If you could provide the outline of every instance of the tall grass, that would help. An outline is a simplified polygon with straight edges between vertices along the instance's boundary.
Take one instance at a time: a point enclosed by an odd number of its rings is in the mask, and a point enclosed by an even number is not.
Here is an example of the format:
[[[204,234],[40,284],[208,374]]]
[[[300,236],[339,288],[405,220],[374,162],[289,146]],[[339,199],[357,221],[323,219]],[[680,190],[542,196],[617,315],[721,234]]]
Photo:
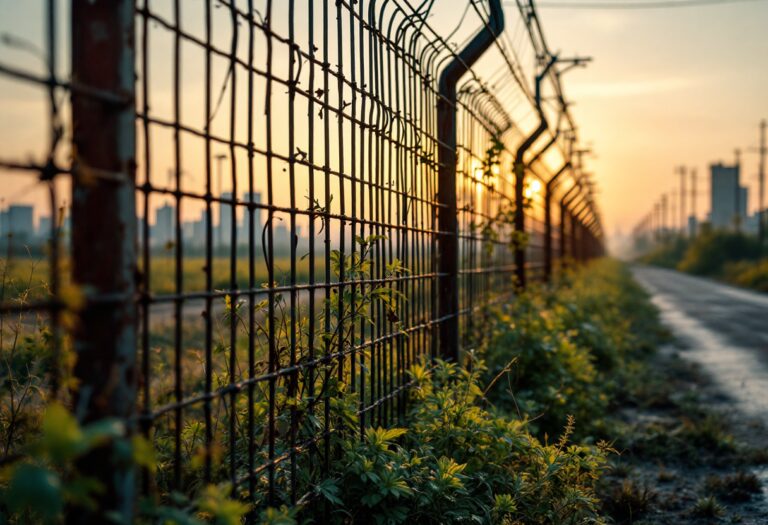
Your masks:
[[[176,264],[175,258],[168,256],[157,256],[152,258],[149,269],[150,291],[155,294],[175,294]],[[268,266],[262,258],[258,258],[251,269],[248,257],[237,257],[235,263],[234,280],[240,290],[248,288],[252,271],[257,288],[269,280]],[[195,256],[193,257],[184,257],[182,263],[182,272],[183,290],[188,291],[206,291],[206,257]],[[232,288],[231,261],[229,257],[213,257],[212,262],[212,289],[217,290],[227,290]],[[291,272],[291,264],[290,257],[275,257],[274,262],[274,279],[278,286],[290,284]],[[310,271],[309,260],[305,258],[296,261],[296,283],[308,283]],[[325,267],[323,259],[319,257],[315,262],[315,282],[323,282],[325,278]]]

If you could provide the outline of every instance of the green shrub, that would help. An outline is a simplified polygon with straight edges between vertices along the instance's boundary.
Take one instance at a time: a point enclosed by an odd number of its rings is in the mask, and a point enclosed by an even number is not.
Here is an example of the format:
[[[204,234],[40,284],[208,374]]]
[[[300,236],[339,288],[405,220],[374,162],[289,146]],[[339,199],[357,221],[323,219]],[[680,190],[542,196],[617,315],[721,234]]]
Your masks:
[[[708,276],[722,276],[727,263],[739,261],[753,261],[758,259],[760,255],[760,246],[755,238],[739,233],[719,231],[704,231],[692,241],[683,258],[677,267],[680,270],[697,275]]]
[[[486,408],[478,379],[484,372],[483,362],[472,362],[472,372],[454,364],[437,361],[433,370],[424,365],[414,367],[411,374],[415,382],[410,413],[411,429],[367,429],[363,440],[341,440],[342,458],[332,466],[333,476],[319,484],[318,492],[336,509],[333,513],[335,523],[501,523],[538,524],[593,523],[599,518],[594,486],[606,465],[607,445],[592,447],[569,443],[574,423],[573,418],[568,419],[560,439],[554,444],[543,443],[530,435],[523,421],[493,414]],[[355,427],[354,414],[346,418]]]
[[[11,523],[38,521],[58,523],[64,512],[88,512],[104,487],[96,480],[85,479],[77,465],[94,447],[107,446],[125,455],[114,461],[132,461],[153,476],[160,490],[137,507],[137,523],[235,524],[250,510],[257,523],[289,525],[299,522],[358,524],[369,523],[444,523],[571,524],[602,523],[594,487],[604,470],[611,447],[595,438],[605,432],[601,420],[615,392],[614,381],[620,381],[635,358],[654,346],[659,333],[657,314],[623,265],[605,259],[568,275],[556,288],[534,290],[515,299],[515,303],[489,311],[480,349],[467,355],[466,366],[436,360],[413,367],[409,373],[415,386],[408,391],[407,428],[368,428],[361,437],[357,411],[361,405],[346,377],[335,378],[323,387],[328,389],[330,454],[322,458],[328,467],[318,484],[316,464],[298,463],[296,477],[305,486],[314,485],[313,497],[292,507],[268,508],[257,498],[250,507],[239,501],[229,485],[208,485],[199,479],[198,436],[193,418],[181,433],[193,482],[181,494],[164,491],[164,477],[168,477],[169,434],[155,430],[152,443],[126,435],[121,423],[107,421],[81,426],[63,406],[54,404],[42,418],[42,402],[28,408],[40,422],[40,431],[19,433],[13,440],[20,455],[5,465],[0,480],[0,517]],[[341,297],[356,321],[366,319],[373,301],[383,301],[390,310],[399,297],[383,288],[374,287],[355,296]],[[345,260],[339,257],[337,263],[367,278],[367,258]],[[325,420],[308,416],[300,430],[314,437]],[[278,407],[290,401],[281,386],[276,395]],[[239,305],[228,304],[225,316],[238,316]],[[277,505],[288,502],[279,483]],[[288,480],[288,471],[278,469],[277,480]],[[266,404],[258,399],[254,410],[259,415]],[[333,325],[341,314],[331,309]],[[47,504],[40,510],[33,505],[42,501]],[[17,357],[26,356],[21,346]]]
[[[602,505],[603,510],[618,523],[633,523],[644,514],[647,513],[652,504],[657,497],[656,493],[648,487],[640,484],[632,480],[624,480],[620,485],[616,485],[611,488],[603,498]]]
[[[760,493],[762,489],[762,485],[759,478],[753,472],[747,472],[741,471],[730,475],[721,476],[709,475],[705,481],[705,489],[707,493],[721,498],[727,501],[736,502],[750,501],[753,496]]]
[[[676,268],[685,255],[689,247],[687,238],[677,236],[665,240],[660,243],[655,245],[652,249],[640,257],[639,261],[643,263],[672,269]]]
[[[723,271],[723,278],[728,282],[735,285],[764,292],[768,292],[768,259],[763,259],[758,261],[744,261],[730,262],[725,265]]]
[[[488,366],[487,383],[498,377],[488,392],[489,399],[499,408],[508,413],[518,413],[533,420],[532,425],[543,435],[556,433],[568,415],[574,415],[580,423],[580,435],[585,436],[600,430],[603,416],[614,392],[614,386],[635,359],[654,347],[662,336],[657,312],[648,300],[647,294],[633,281],[627,269],[617,261],[605,260],[595,261],[587,268],[567,277],[561,286],[551,290],[538,289],[519,297],[514,303],[492,310],[488,341],[480,351]]]

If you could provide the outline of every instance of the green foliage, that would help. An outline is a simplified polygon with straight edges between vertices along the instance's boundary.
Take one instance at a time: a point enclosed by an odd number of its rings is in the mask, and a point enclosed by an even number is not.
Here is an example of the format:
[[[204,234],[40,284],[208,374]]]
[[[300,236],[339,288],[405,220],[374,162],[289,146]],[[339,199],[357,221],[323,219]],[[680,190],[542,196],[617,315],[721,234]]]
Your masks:
[[[126,437],[123,423],[115,420],[103,420],[82,426],[65,407],[52,402],[43,416],[40,436],[30,443],[25,454],[4,469],[0,478],[0,503],[3,513],[8,523],[62,523],[65,510],[70,513],[96,510],[98,499],[105,489],[103,481],[85,476],[80,469],[79,461],[96,449],[111,443],[112,457],[107,459],[116,465],[132,464],[152,472],[156,465],[152,445],[140,436]],[[250,507],[232,498],[230,485],[223,484],[204,486],[197,498],[191,501],[182,495],[173,498],[175,505],[168,505],[145,501],[140,507],[139,523],[161,522],[166,524],[201,525],[208,522],[217,525],[238,525]],[[292,514],[267,508],[263,523],[288,524]],[[115,516],[113,521],[122,519]]]
[[[675,269],[684,257],[689,246],[688,240],[679,236],[676,236],[665,239],[652,247],[653,248],[638,259],[643,263],[671,269]]]
[[[125,429],[120,421],[104,420],[81,427],[68,410],[55,403],[49,405],[42,419],[42,429],[39,437],[28,444],[24,458],[12,463],[4,470],[0,487],[0,500],[8,511],[11,519],[20,522],[31,519],[47,523],[57,522],[65,506],[78,507],[89,510],[95,508],[97,499],[104,489],[101,481],[81,475],[76,462],[90,451],[109,442],[121,439]],[[126,452],[131,455],[130,443]],[[123,458],[115,458],[116,463]]]
[[[555,289],[533,289],[514,302],[491,311],[490,336],[480,352],[488,364],[486,382],[492,385],[488,392],[489,399],[498,407],[509,413],[518,413],[533,420],[531,425],[543,434],[553,435],[561,428],[568,415],[574,415],[580,423],[580,435],[587,435],[601,429],[602,419],[614,391],[614,386],[631,362],[654,347],[662,335],[656,310],[649,303],[647,295],[632,279],[627,269],[617,262],[609,260],[595,261],[588,269],[569,276]]]
[[[763,292],[768,292],[768,259],[762,259],[758,261],[739,261],[726,263],[723,269],[723,276],[724,280],[735,285]]]
[[[754,495],[761,493],[762,485],[759,478],[752,472],[741,471],[734,474],[719,476],[714,475],[708,476],[705,482],[705,490],[710,494],[731,502],[750,501]]]
[[[607,446],[593,447],[571,444],[572,419],[557,444],[544,444],[529,434],[523,421],[496,415],[488,410],[479,381],[484,374],[484,365],[480,360],[472,362],[472,370],[437,360],[432,368],[424,364],[415,366],[411,374],[415,382],[409,415],[410,429],[367,429],[362,440],[340,440],[344,455],[332,468],[333,476],[318,486],[318,493],[335,508],[334,523],[524,523],[529,524],[594,523],[599,519],[593,487],[606,465]]]
[[[12,524],[33,520],[57,524],[65,511],[92,510],[105,486],[81,474],[77,462],[96,449],[114,450],[114,464],[142,467],[153,480],[153,493],[138,506],[137,523],[237,525],[246,514],[263,524],[288,525],[303,522],[352,524],[431,523],[580,524],[601,523],[595,485],[605,469],[610,447],[596,438],[612,392],[612,377],[621,377],[627,360],[653,346],[657,329],[655,312],[620,264],[604,261],[568,277],[556,290],[535,290],[511,304],[488,312],[477,353],[468,353],[466,365],[427,360],[408,371],[414,386],[408,393],[406,428],[361,428],[358,412],[365,404],[353,393],[373,381],[363,366],[355,378],[330,353],[348,354],[365,340],[365,331],[382,311],[393,328],[399,329],[398,312],[406,300],[396,276],[408,273],[398,260],[374,271],[370,254],[382,237],[355,238],[355,252],[332,252],[328,271],[345,285],[333,287],[317,310],[314,329],[307,324],[307,315],[286,315],[287,300],[277,292],[254,306],[256,321],[248,327],[249,303],[226,296],[217,328],[226,333],[233,325],[256,346],[253,374],[264,373],[270,359],[277,368],[322,359],[324,366],[275,379],[271,394],[266,382],[254,385],[250,396],[218,397],[211,404],[215,425],[208,443],[201,407],[188,406],[180,432],[183,484],[176,493],[170,490],[175,450],[174,427],[158,419],[148,440],[128,434],[119,422],[104,421],[82,426],[63,405],[51,404],[42,419],[39,415],[45,397],[29,406],[34,432],[10,431],[18,459],[7,464],[0,479],[0,503]],[[221,457],[235,457],[237,476],[243,478],[252,446],[258,463],[269,455],[267,435],[275,431],[274,456],[291,455],[290,443],[307,443],[327,428],[329,453],[314,445],[310,453],[297,455],[294,474],[283,462],[274,471],[274,507],[267,507],[265,478],[256,478],[256,492],[246,505],[241,487],[206,484],[203,470],[209,463],[212,479],[229,479]],[[245,366],[241,343],[223,336],[214,340],[214,361],[210,369],[214,388],[226,388]],[[152,355],[152,398],[159,406],[175,399],[167,354]],[[184,391],[201,391],[205,375],[205,360],[184,361]],[[290,507],[290,486],[294,483],[313,497]],[[230,425],[235,429],[234,445],[221,438]],[[509,227],[507,209],[492,228]],[[24,370],[7,360],[7,376]],[[33,375],[23,381],[39,381],[41,393],[46,378]],[[33,336],[29,344],[40,351],[42,337]],[[490,151],[488,169],[496,163],[498,152]],[[273,337],[275,354],[262,353]],[[369,362],[371,356],[364,350],[355,355]],[[274,403],[274,422],[268,416],[270,402]],[[254,429],[244,427],[252,415]]]
[[[738,232],[721,231],[704,228],[693,240],[676,237],[667,239],[639,258],[640,262],[682,271],[701,276],[717,278],[741,287],[768,292],[768,259],[763,257],[757,238]]]
[[[717,231],[704,231],[693,240],[677,267],[682,271],[698,275],[721,277],[727,263],[739,261],[754,261],[760,256],[760,246],[755,238],[741,233]]]
[[[724,507],[720,504],[714,496],[706,496],[698,499],[691,511],[692,515],[703,518],[718,518],[722,516],[725,511]]]
[[[208,518],[208,520],[217,525],[238,525],[243,517],[251,508],[247,505],[231,498],[231,488],[228,484],[218,485],[208,485],[202,491],[198,500],[197,505],[201,514]]]
[[[648,511],[651,505],[658,495],[646,486],[627,479],[620,484],[612,487],[603,498],[602,505],[603,510],[611,517],[619,523],[632,523]]]
[[[495,208],[480,215],[476,223],[471,223],[470,228],[478,233],[483,240],[482,249],[482,256],[487,259],[492,259],[500,249],[512,250],[526,247],[530,240],[530,233],[521,231],[516,231],[514,227],[515,216],[517,208],[516,203],[503,199]],[[502,156],[505,150],[503,143],[499,135],[492,135],[490,139],[490,144],[486,150],[479,170],[482,182],[492,188],[502,169]],[[528,191],[526,191],[521,206],[524,210],[530,208],[532,204],[532,200]]]

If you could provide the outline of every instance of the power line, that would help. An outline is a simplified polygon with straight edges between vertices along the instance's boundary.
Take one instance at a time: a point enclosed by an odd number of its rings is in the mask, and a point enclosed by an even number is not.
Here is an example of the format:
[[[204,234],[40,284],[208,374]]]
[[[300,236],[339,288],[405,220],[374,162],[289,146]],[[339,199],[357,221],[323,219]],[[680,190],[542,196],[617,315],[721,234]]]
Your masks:
[[[677,1],[669,0],[658,0],[660,1],[615,3],[607,2],[575,2],[571,3],[567,2],[540,2],[535,5],[539,8],[546,9],[580,9],[599,10],[603,9],[612,10],[618,10],[663,9],[672,8],[695,7],[737,3],[754,2],[761,2],[766,0],[681,0]]]

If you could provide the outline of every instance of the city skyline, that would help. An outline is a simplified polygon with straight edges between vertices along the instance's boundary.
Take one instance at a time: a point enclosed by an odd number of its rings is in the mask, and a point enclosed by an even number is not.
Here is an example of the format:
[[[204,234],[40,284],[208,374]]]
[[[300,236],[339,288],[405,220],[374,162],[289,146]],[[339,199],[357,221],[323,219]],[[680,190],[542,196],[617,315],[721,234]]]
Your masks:
[[[676,180],[675,167],[683,163],[705,174],[711,161],[731,159],[735,148],[743,150],[743,179],[747,186],[755,186],[758,160],[751,148],[757,144],[759,120],[768,117],[768,99],[763,95],[768,81],[768,69],[755,67],[754,56],[768,56],[768,39],[763,37],[762,21],[768,19],[768,4],[760,2],[634,11],[552,9],[542,4],[540,16],[552,30],[552,47],[566,53],[594,58],[586,69],[570,75],[566,95],[579,122],[579,134],[596,154],[585,158],[586,169],[593,173],[602,197],[604,218],[608,231],[629,230],[653,203],[660,187],[669,186]],[[207,172],[196,144],[183,155],[179,173],[181,190],[203,194],[207,176],[215,193],[232,188],[235,177],[239,192],[248,187],[246,178],[247,154],[236,154],[237,177],[232,176],[228,158],[223,175],[214,161]],[[39,110],[44,99],[28,97],[13,84],[8,84],[6,104],[9,122],[0,141],[0,151],[23,151],[47,132],[25,116]],[[176,171],[172,161],[173,143],[171,134],[153,134],[154,149],[150,169],[153,187],[174,190]],[[182,73],[187,79],[181,111],[183,123],[200,123],[201,106],[200,62],[192,59]],[[13,5],[8,8],[21,14],[0,21],[1,33],[23,34],[43,47],[42,29],[33,13],[40,7]],[[25,177],[8,174],[3,196],[19,203],[34,203],[40,211],[47,196],[43,188],[27,189]],[[152,101],[153,109],[168,119],[173,114],[170,103],[171,76],[153,68],[156,96]],[[279,205],[289,206],[284,163],[273,163],[275,201]],[[285,157],[293,155],[282,141],[287,133],[285,119],[274,119],[275,148]],[[301,204],[308,194],[307,172],[297,169],[294,201]],[[218,136],[227,137],[228,122],[219,115],[227,114],[227,96],[211,127]],[[266,194],[266,164],[260,160],[255,167],[254,190]],[[215,34],[225,42],[227,14],[215,9],[213,23],[223,29]],[[213,79],[217,87],[226,74],[226,67],[214,61]],[[154,45],[159,61],[167,60],[172,49],[166,43]],[[198,216],[201,210],[186,206],[182,210],[186,221]],[[212,159],[230,151],[216,143],[211,152]],[[476,69],[491,79],[492,67],[482,62]],[[757,190],[750,191],[749,212],[756,210]],[[530,115],[514,115],[524,128],[529,126]],[[25,61],[24,52],[8,48],[9,54]],[[341,153],[331,144],[331,161]],[[276,6],[276,16],[283,16],[283,6]],[[238,92],[243,92],[243,78],[238,79]],[[59,195],[66,195],[68,186],[62,185]],[[62,59],[60,67],[64,72],[68,62]],[[309,227],[303,217],[299,218],[302,227]],[[505,9],[510,14],[515,8],[506,4]]]

